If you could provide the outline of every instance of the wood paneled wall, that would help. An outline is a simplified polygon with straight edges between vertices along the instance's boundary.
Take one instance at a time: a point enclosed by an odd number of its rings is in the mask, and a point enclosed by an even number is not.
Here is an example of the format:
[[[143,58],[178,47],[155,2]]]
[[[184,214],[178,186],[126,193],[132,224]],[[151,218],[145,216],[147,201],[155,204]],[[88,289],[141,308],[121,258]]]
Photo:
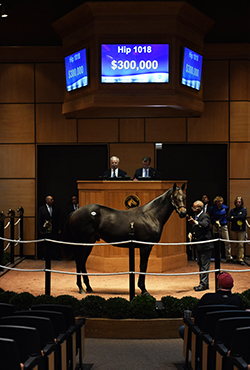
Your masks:
[[[118,155],[121,160],[121,167],[132,176],[135,169],[139,167],[143,156],[150,155],[155,162],[155,142],[172,143],[227,143],[229,148],[228,165],[228,193],[230,197],[227,201],[228,206],[233,207],[234,198],[239,194],[244,198],[246,207],[250,207],[249,183],[250,179],[250,167],[248,161],[250,150],[250,76],[249,45],[205,45],[203,72],[203,88],[205,107],[203,114],[199,117],[131,118],[121,118],[65,119],[61,112],[64,95],[64,73],[62,49],[53,50],[49,48],[19,48],[18,53],[5,47],[0,59],[0,187],[1,192],[0,209],[6,213],[9,208],[24,207],[25,227],[24,239],[36,239],[36,218],[37,212],[36,189],[36,147],[40,144],[71,143],[82,144],[108,142],[110,155]],[[25,254],[35,255],[34,244],[24,246]]]

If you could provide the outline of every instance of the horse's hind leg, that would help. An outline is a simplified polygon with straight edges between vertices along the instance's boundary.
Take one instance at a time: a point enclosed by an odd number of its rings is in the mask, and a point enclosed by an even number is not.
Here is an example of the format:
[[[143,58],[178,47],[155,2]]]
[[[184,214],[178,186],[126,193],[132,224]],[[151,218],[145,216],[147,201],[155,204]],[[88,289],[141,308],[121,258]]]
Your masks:
[[[146,272],[147,270],[148,260],[152,247],[153,246],[145,246],[143,244],[140,248],[140,272]],[[146,294],[148,293],[145,286],[145,275],[139,275],[138,284],[138,286],[141,290],[141,294]]]
[[[82,294],[84,293],[84,291],[81,280],[81,274],[80,276],[81,270],[81,261],[80,258],[82,257],[78,255],[80,254],[75,254],[76,269],[77,275],[77,281],[76,283],[79,289],[79,293]]]
[[[92,247],[84,247],[86,248],[85,252],[84,259],[82,262],[82,264],[81,269],[82,273],[87,273],[86,266],[86,262],[88,257],[92,250]],[[93,292],[93,291],[90,285],[88,275],[83,275],[83,280],[85,284],[86,288],[86,292],[89,293]]]
[[[81,277],[80,273],[87,273],[86,268],[86,262],[88,257],[92,250],[92,247],[82,247],[80,248],[78,247],[75,252],[75,256],[76,268],[78,274],[77,277],[77,283],[76,283],[79,289],[79,293],[82,294],[84,293],[84,289],[83,289]],[[89,283],[89,280],[87,275],[83,275],[83,280],[86,286],[86,291],[88,292],[92,292],[92,289]]]

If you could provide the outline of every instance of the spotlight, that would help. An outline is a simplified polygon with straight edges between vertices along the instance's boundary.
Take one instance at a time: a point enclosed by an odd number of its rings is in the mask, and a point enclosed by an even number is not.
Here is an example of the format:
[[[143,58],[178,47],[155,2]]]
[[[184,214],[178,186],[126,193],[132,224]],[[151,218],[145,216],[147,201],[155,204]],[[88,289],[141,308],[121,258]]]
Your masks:
[[[4,17],[2,18],[8,17],[8,15],[6,11],[5,12],[5,8],[3,4],[1,3],[0,2],[1,12],[1,17]]]

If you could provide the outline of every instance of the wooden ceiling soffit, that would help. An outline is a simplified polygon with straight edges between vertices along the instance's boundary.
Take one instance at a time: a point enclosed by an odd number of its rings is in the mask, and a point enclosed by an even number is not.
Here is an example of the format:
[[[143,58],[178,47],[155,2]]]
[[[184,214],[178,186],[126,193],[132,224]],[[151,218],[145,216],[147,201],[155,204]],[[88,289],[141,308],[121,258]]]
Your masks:
[[[67,117],[122,116],[164,116],[168,115],[175,116],[186,116],[200,115],[204,110],[202,81],[200,91],[181,84],[182,64],[184,46],[203,56],[204,46],[204,37],[214,24],[212,20],[185,1],[115,2],[101,1],[99,2],[86,2],[53,24],[56,31],[62,37],[65,56],[72,54],[86,47],[88,70],[88,86],[67,92],[65,83],[65,94],[63,108],[63,114]],[[157,44],[169,44],[169,79],[167,83],[101,83],[101,44],[119,44],[123,45],[134,44],[140,45]]]

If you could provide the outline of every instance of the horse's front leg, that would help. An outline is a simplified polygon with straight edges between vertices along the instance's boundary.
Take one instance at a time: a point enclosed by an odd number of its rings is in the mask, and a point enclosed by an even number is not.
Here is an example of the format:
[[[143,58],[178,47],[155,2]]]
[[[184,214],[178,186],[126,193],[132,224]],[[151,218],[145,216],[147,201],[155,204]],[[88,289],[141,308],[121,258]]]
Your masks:
[[[152,246],[144,245],[143,244],[140,248],[140,272],[146,272],[147,270],[148,260],[150,253],[152,249]],[[138,286],[141,290],[141,294],[146,294],[148,293],[145,286],[145,275],[143,274],[144,275],[139,275],[138,284]]]

